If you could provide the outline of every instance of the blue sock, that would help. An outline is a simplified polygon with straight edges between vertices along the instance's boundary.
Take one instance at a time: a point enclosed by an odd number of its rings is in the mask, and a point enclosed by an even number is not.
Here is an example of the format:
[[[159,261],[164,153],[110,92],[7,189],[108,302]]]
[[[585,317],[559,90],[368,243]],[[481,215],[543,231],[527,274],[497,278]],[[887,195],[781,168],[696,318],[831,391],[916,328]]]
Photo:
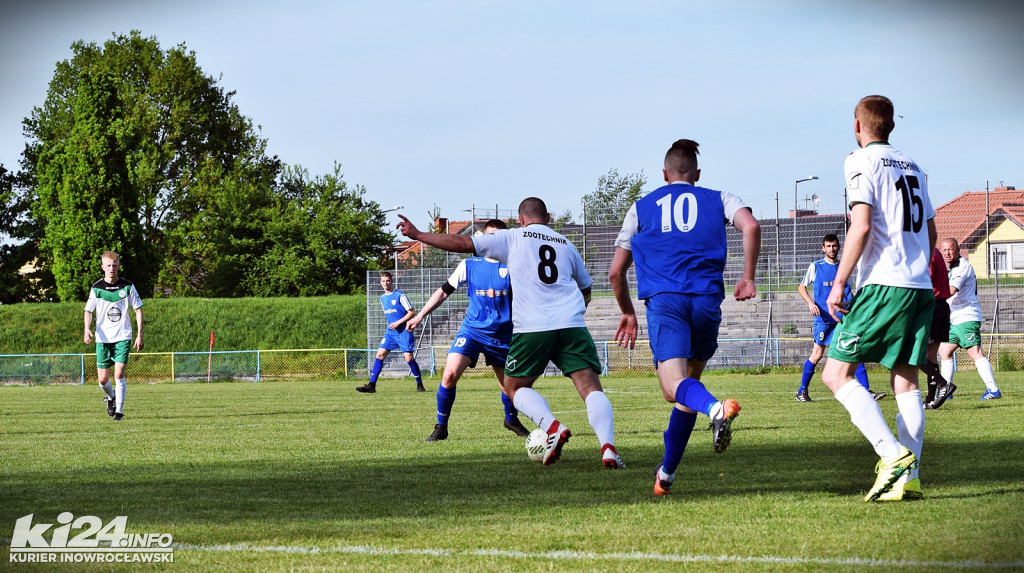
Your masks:
[[[448,388],[442,385],[439,385],[436,396],[437,404],[437,424],[447,425],[451,410],[456,397],[456,387]]]
[[[706,388],[700,381],[692,378],[685,378],[678,386],[675,394],[676,402],[689,408],[697,412],[702,412],[710,416],[711,409],[718,401]]]
[[[803,366],[803,373],[800,387],[797,393],[802,393],[808,390],[809,385],[814,373],[816,365],[809,360],[806,360]]]
[[[378,358],[375,361],[371,371],[370,378],[369,382],[371,385],[376,384],[378,377],[382,370],[383,364],[383,360]]]
[[[868,376],[864,364],[860,363],[857,368],[855,372],[855,376],[857,380],[865,389],[870,390]]]
[[[673,474],[680,463],[697,418],[697,414],[684,412],[673,407],[667,430],[663,433],[665,448],[662,470],[667,474]]]
[[[517,417],[518,411],[513,404],[512,400],[506,395],[502,391],[501,396],[501,400],[503,404],[505,412],[505,417],[506,421],[513,422]]]
[[[422,385],[422,381],[420,368],[416,360],[414,359],[408,362],[412,374],[415,378],[417,385]]]

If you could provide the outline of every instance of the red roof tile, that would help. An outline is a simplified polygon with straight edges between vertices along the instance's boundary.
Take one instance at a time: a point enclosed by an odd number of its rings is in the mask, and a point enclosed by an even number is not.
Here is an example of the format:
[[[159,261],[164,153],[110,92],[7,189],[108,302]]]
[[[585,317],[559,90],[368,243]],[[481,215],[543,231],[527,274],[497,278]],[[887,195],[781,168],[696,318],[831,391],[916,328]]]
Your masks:
[[[984,234],[986,218],[986,191],[968,191],[950,201],[936,208],[935,222],[939,239],[953,237],[960,243],[976,243],[979,236]],[[1024,191],[1005,187],[997,187],[988,194],[988,213],[996,214],[1000,212],[1013,219],[1024,228]]]

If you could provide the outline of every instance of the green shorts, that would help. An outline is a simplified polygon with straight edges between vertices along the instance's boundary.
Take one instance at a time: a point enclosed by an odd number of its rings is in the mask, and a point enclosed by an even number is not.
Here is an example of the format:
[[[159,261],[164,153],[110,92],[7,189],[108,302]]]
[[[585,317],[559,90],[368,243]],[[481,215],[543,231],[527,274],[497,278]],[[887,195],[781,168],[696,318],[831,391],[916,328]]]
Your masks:
[[[588,330],[582,327],[576,327],[544,332],[513,334],[510,345],[505,368],[505,375],[517,377],[539,376],[544,372],[550,360],[566,375],[589,367],[599,373],[602,371],[595,344]]]
[[[925,364],[928,340],[935,300],[932,289],[915,289],[878,285],[867,285],[857,293],[850,305],[850,311],[836,327],[828,354],[829,358],[849,363],[874,362],[891,369],[897,364],[907,364],[918,366]]]
[[[951,325],[949,333],[949,343],[955,344],[964,349],[980,345],[980,331],[981,323],[977,321],[971,321],[963,323]]]
[[[96,356],[97,368],[109,368],[115,363],[127,363],[131,347],[131,340],[125,340],[113,343],[96,342]]]

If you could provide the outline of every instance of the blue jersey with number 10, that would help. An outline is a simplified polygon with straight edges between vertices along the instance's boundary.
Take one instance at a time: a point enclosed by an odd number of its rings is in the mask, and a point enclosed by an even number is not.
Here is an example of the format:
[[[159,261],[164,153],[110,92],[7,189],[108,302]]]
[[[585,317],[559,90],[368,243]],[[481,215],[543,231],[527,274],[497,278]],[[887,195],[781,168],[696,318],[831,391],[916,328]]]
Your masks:
[[[671,184],[659,188],[636,202],[637,232],[631,239],[632,252],[636,267],[639,299],[646,299],[656,294],[666,292],[690,294],[715,294],[724,299],[724,284],[723,277],[727,249],[725,224],[727,220],[721,192],[691,185]]]

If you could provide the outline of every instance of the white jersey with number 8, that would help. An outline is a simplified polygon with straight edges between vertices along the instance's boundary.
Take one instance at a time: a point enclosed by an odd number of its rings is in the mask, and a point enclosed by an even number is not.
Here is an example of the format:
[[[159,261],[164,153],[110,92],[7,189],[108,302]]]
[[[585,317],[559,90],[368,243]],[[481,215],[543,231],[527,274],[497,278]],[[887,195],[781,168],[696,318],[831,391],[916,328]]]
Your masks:
[[[472,238],[476,255],[497,259],[508,267],[512,290],[513,333],[540,332],[566,328],[585,327],[583,316],[586,307],[580,290],[591,286],[593,282],[576,247],[562,235],[542,224],[532,224],[525,227],[498,231],[492,234]]]
[[[919,289],[932,289],[928,266],[934,246],[929,244],[927,221],[934,218],[935,214],[927,190],[927,176],[912,159],[888,144],[873,143],[850,154],[845,161],[844,169],[850,207],[860,203],[870,205],[872,231],[869,235],[859,262],[858,289],[870,284]]]

